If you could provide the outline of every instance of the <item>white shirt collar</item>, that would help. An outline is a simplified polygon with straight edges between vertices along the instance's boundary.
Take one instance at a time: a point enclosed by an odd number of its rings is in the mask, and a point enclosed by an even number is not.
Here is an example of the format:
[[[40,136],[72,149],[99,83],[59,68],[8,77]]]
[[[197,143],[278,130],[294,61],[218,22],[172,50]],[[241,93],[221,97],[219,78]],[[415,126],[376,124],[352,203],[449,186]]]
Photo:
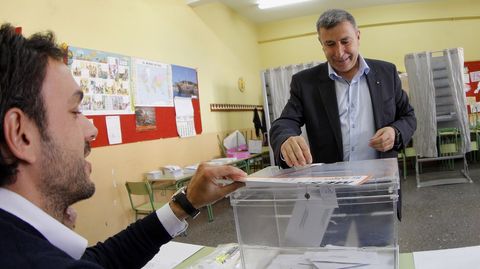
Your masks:
[[[52,244],[65,252],[73,258],[79,260],[84,253],[88,243],[86,239],[71,230],[26,199],[18,194],[4,188],[0,188],[0,208],[14,215],[28,223],[36,229]]]
[[[354,77],[365,74],[365,75],[369,73],[370,69],[370,68],[366,62],[363,57],[362,58],[360,54],[358,56],[359,65],[359,69]],[[330,79],[335,80],[342,78],[339,76],[330,64],[331,63],[327,62],[328,68],[328,74],[330,78]]]

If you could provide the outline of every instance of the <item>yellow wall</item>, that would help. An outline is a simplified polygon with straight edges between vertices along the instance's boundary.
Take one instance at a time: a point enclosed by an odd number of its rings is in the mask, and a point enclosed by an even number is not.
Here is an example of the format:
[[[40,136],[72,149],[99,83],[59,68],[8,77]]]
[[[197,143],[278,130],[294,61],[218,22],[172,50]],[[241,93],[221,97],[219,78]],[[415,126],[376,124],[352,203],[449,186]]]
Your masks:
[[[386,60],[395,63],[399,69],[404,71],[404,54],[428,50],[432,51],[455,47],[464,47],[465,61],[474,60],[480,60],[480,36],[476,29],[480,29],[480,1],[472,0],[450,0],[422,3],[400,4],[349,10],[355,17],[361,31],[361,54],[366,57]],[[268,23],[259,26],[259,44],[263,68],[306,62],[316,60],[325,61],[321,47],[317,39],[315,25],[319,15],[314,15],[276,22]],[[442,18],[455,18],[458,20],[431,21]],[[431,20],[426,22],[405,23],[419,20]],[[372,24],[384,24],[379,26],[372,26]],[[475,17],[468,20],[464,17]],[[283,39],[277,41],[268,40]]]
[[[262,104],[261,95],[260,70],[269,67],[325,59],[315,33],[315,25],[318,15],[303,17],[256,26],[221,4],[212,3],[194,8],[187,7],[184,0],[84,0],[80,1],[62,0],[0,0],[0,19],[21,26],[26,35],[42,30],[50,29],[56,32],[59,40],[75,46],[108,51],[169,63],[198,68],[203,133],[197,137],[182,139],[174,138],[98,148],[94,149],[89,159],[93,164],[93,179],[98,187],[94,197],[75,206],[79,214],[77,230],[92,243],[101,240],[125,227],[132,219],[124,184],[125,180],[140,180],[143,172],[152,170],[169,163],[185,165],[208,159],[218,155],[217,134],[230,130],[251,127],[252,115],[246,112],[209,112],[209,103]],[[480,19],[454,21],[422,22],[407,24],[401,22],[405,21],[455,17],[480,16],[480,1],[470,0],[451,0],[417,4],[390,5],[365,9],[351,10],[361,28],[361,52],[366,57],[383,59],[394,62],[403,70],[403,57],[406,53],[427,50],[435,50],[451,47],[464,47],[466,60],[480,60],[480,37],[475,31],[480,28]],[[246,79],[246,92],[240,93],[237,88],[237,80],[240,76]],[[377,23],[393,23],[393,25],[365,27]],[[267,42],[277,38],[287,39]]]
[[[197,68],[198,74],[203,133],[197,137],[181,139],[174,138],[98,148],[94,148],[89,160],[93,163],[92,178],[98,190],[91,200],[81,202],[75,206],[79,215],[76,231],[88,239],[91,244],[103,239],[124,227],[133,220],[124,184],[125,180],[141,180],[143,173],[169,163],[185,165],[208,160],[220,154],[216,135],[229,130],[253,127],[251,112],[210,112],[209,103],[262,104],[259,73],[260,66],[255,26],[229,10],[222,5],[214,4],[193,9],[186,5],[184,0],[84,0],[80,1],[62,0],[46,0],[38,1],[18,0],[12,1],[0,0],[0,22],[8,22],[23,27],[24,34],[29,35],[35,32],[50,29],[56,33],[58,40],[76,46],[101,50],[139,57],[162,62]],[[246,90],[242,94],[237,88],[237,80],[241,75],[246,81]]]

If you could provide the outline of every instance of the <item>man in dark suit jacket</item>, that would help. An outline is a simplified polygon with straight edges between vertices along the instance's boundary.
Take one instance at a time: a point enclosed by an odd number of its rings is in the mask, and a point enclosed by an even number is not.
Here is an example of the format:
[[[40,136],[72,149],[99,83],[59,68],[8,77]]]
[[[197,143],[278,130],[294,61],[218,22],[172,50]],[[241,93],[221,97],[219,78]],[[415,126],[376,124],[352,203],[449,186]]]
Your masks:
[[[302,166],[310,163],[325,163],[382,158],[396,158],[400,149],[408,144],[416,128],[416,121],[413,110],[408,101],[408,97],[401,87],[401,83],[394,65],[387,62],[362,58],[359,53],[360,32],[352,15],[343,10],[334,9],[323,12],[317,23],[318,38],[322,46],[327,62],[295,74],[292,78],[290,97],[280,117],[273,122],[270,132],[270,140],[277,164],[283,167]],[[369,217],[371,213],[376,211],[391,210],[391,205],[385,204],[338,208],[335,213],[368,215],[357,219],[357,232],[361,246],[383,246],[390,241],[392,217]],[[324,237],[322,244],[345,244],[345,234],[341,234],[328,235]],[[330,228],[345,232],[351,224],[350,218],[339,218]],[[301,135],[300,127],[305,124],[308,136],[309,146]],[[397,215],[401,220],[401,198],[397,204]]]
[[[290,97],[280,117],[273,122],[270,132],[270,139],[277,164],[285,167],[300,166],[310,163],[329,163],[354,160],[396,157],[400,148],[408,144],[416,128],[416,121],[413,109],[409,104],[407,95],[401,88],[401,83],[394,65],[383,61],[364,59],[358,53],[360,34],[354,19],[348,12],[341,10],[329,10],[320,16],[317,26],[318,33],[327,61],[315,67],[299,72],[292,77]],[[308,136],[309,146],[302,137],[300,127],[305,124]],[[364,127],[361,132],[356,131]],[[366,126],[371,128],[365,130]]]
[[[0,27],[0,118],[2,122],[0,133],[0,265],[4,268],[141,268],[158,252],[160,247],[187,228],[186,218],[197,216],[199,208],[221,198],[244,184],[239,182],[220,187],[212,179],[225,177],[239,179],[247,175],[242,171],[230,166],[214,167],[201,165],[187,187],[174,195],[170,203],[144,218],[132,224],[124,230],[104,242],[88,248],[86,240],[62,224],[72,224],[68,212],[70,205],[94,195],[95,185],[90,179],[91,164],[84,159],[90,154],[90,142],[97,136],[97,129],[79,110],[83,95],[67,67],[63,62],[65,54],[55,43],[52,33],[34,35],[28,39],[15,32],[15,27],[5,24]]]

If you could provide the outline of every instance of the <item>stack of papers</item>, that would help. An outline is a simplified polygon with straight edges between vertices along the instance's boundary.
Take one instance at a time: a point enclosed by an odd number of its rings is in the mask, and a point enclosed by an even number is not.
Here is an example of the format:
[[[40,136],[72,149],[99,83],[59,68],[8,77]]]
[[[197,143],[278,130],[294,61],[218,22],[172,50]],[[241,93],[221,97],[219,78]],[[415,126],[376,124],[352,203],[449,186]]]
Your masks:
[[[196,172],[196,171],[198,168],[199,164],[197,163],[198,164],[189,165],[185,167],[184,168],[184,172],[187,173],[192,173]]]
[[[362,251],[356,250],[344,250],[340,251],[312,252],[306,252],[303,254],[280,254],[274,258],[267,268],[269,269],[278,268],[295,268],[304,269],[314,268],[323,269],[347,269],[386,268],[384,264],[380,264],[377,252]]]
[[[168,269],[173,268],[203,248],[203,246],[170,241],[170,242],[162,246],[161,247],[159,252],[142,268],[144,269],[158,269],[156,268]]]
[[[213,159],[207,162],[208,164],[215,165],[223,165],[232,163],[236,161],[238,159],[234,157],[229,157],[231,158],[221,158]]]
[[[413,253],[415,266],[416,269],[449,269],[453,268],[458,269],[466,269],[479,268],[480,262],[480,246],[474,246],[472,247],[468,247],[449,249],[429,251],[415,252]]]

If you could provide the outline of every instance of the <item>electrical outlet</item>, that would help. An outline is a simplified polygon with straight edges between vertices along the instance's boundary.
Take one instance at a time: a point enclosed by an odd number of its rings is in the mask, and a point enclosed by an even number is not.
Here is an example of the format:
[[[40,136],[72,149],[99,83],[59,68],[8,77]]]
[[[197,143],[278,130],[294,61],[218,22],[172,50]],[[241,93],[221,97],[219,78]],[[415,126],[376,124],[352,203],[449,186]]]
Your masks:
[[[114,199],[113,202],[113,206],[116,207],[118,203],[116,199]]]

